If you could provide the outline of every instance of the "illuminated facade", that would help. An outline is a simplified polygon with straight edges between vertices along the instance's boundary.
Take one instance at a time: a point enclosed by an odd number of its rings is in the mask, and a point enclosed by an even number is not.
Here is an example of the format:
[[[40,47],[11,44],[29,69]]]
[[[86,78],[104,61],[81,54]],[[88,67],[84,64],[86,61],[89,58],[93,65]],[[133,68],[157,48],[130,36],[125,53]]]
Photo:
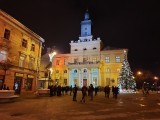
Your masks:
[[[102,49],[101,43],[102,43],[101,39],[100,38],[94,39],[93,38],[91,31],[91,22],[88,11],[84,14],[84,19],[85,20],[81,21],[81,34],[78,41],[71,41],[70,46],[70,54],[58,54],[54,57],[52,65],[52,69],[53,71],[51,75],[51,79],[53,80],[53,84],[62,85],[66,85],[68,86],[76,84],[77,86],[82,87],[83,85],[90,86],[88,85],[92,84],[95,86],[107,86],[105,85],[113,86],[117,86],[118,84],[119,74],[124,56],[124,53],[128,54],[127,53],[128,49],[112,49],[108,47],[109,48]]]
[[[44,41],[44,39],[26,27],[18,21],[6,13],[4,11],[0,10],[0,89],[2,89],[6,86],[7,87],[9,87],[9,89],[14,89],[17,94],[23,93],[26,92],[32,92],[36,90],[38,74],[40,64],[41,52],[42,44]]]

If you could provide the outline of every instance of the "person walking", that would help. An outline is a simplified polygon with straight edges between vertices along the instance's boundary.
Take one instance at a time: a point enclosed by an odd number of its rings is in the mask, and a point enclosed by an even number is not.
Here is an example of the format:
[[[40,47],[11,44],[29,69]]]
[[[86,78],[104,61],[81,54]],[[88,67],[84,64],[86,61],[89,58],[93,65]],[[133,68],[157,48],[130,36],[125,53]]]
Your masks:
[[[89,92],[90,95],[90,100],[93,100],[93,94],[94,88],[92,84],[90,84],[89,89],[90,94]]]
[[[87,94],[87,87],[84,85],[82,88],[82,98],[81,102],[85,103],[85,98]]]
[[[76,100],[77,94],[77,89],[78,89],[76,85],[76,83],[73,89],[73,101],[78,101]]]
[[[69,89],[70,91],[70,96],[71,96],[73,91],[72,84]]]
[[[109,86],[105,87],[108,88],[106,90],[107,96],[109,99],[110,91],[110,87]]]
[[[117,87],[115,87],[114,90],[114,96],[116,100],[117,98],[117,96],[119,92],[119,88]]]

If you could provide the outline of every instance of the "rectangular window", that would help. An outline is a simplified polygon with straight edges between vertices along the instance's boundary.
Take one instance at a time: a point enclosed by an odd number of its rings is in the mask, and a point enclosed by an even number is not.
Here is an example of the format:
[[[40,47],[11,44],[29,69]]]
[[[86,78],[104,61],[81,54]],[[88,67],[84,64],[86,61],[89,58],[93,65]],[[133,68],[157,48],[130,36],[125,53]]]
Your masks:
[[[116,56],[116,61],[117,63],[121,62],[120,57],[121,56]]]
[[[74,58],[74,63],[77,63],[78,62],[78,58]]]
[[[87,58],[85,56],[83,59],[84,64],[86,61],[87,63]]]
[[[0,63],[2,61],[6,61],[7,52],[5,51],[0,51]]]
[[[4,37],[5,39],[9,40],[10,36],[10,30],[6,29],[5,28]]]
[[[35,63],[35,59],[36,58],[30,57],[29,65],[29,69],[34,69]]]
[[[60,64],[60,60],[57,60],[56,63],[56,65],[59,65]]]
[[[19,67],[24,67],[24,63],[25,59],[26,56],[22,54],[21,53],[19,60]]]
[[[31,51],[35,51],[35,45],[33,43],[31,46]]]
[[[27,48],[27,40],[23,39],[22,42],[22,47]]]
[[[33,78],[27,78],[25,86],[26,91],[31,91],[32,90],[32,86]]]
[[[110,57],[108,55],[106,58],[106,63],[109,63],[110,61]]]
[[[93,62],[97,62],[97,58],[93,58]]]

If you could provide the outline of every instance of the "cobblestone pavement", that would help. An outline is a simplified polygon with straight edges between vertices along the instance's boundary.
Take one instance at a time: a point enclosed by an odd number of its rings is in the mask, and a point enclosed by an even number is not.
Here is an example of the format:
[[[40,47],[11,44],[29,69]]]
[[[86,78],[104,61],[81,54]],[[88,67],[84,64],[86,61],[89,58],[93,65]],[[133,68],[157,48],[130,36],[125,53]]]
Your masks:
[[[37,97],[33,96],[29,97],[23,97],[19,98],[16,102],[0,104],[0,120],[160,120],[160,94],[153,93],[148,96],[144,97],[143,95],[139,93],[135,94],[119,94],[117,99],[112,98],[112,95],[109,99],[104,97],[104,96],[103,92],[97,94],[99,95],[94,97],[93,101],[90,101],[90,99],[88,96],[85,103],[80,103],[81,97],[81,92],[78,92],[77,102],[72,101],[72,96],[66,95],[60,97],[56,96],[50,97]]]

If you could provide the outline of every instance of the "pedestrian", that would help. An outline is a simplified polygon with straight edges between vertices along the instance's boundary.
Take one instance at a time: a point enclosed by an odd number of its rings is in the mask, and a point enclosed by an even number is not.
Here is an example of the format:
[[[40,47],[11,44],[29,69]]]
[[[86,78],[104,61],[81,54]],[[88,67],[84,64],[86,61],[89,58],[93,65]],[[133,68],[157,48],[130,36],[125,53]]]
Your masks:
[[[115,87],[114,90],[114,96],[116,100],[117,98],[117,96],[119,92],[119,88],[117,87]]]
[[[73,89],[73,101],[77,101],[76,96],[77,98],[77,93],[78,87],[77,89],[76,83]]]
[[[84,85],[82,88],[82,98],[81,102],[85,103],[85,98],[87,95],[87,87]]]
[[[113,97],[114,99],[115,95],[114,93],[115,93],[114,89],[115,91],[115,87],[113,85],[112,88]]]
[[[92,84],[90,84],[89,89],[90,94],[89,92],[90,97],[90,100],[93,100],[93,94],[94,88]]]
[[[95,90],[95,96],[97,96],[98,88],[96,85]]]
[[[110,87],[109,86],[105,87],[107,88],[106,92],[107,94],[108,99],[109,98],[110,92]]]
[[[70,91],[70,96],[71,96],[73,91],[72,84],[69,89]]]

